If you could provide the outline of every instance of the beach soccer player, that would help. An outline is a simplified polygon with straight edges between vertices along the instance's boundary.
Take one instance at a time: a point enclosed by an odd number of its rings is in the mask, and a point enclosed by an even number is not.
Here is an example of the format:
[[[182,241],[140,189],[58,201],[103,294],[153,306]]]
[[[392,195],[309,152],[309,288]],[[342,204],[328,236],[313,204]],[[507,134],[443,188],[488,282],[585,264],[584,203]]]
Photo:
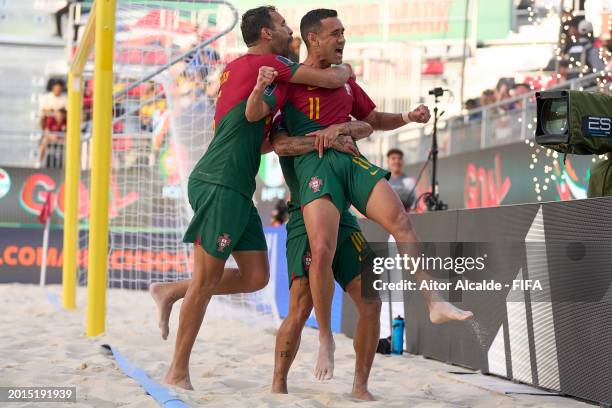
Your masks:
[[[309,282],[319,330],[319,352],[314,375],[320,380],[331,379],[333,375],[335,347],[331,330],[331,306],[333,294],[333,260],[336,249],[340,216],[350,203],[360,212],[380,225],[395,238],[400,254],[411,256],[417,238],[412,228],[408,214],[388,181],[388,172],[370,163],[363,155],[353,157],[328,148],[339,135],[330,125],[349,122],[351,117],[367,122],[376,130],[392,130],[411,122],[426,123],[431,118],[428,108],[421,105],[409,113],[396,114],[376,111],[374,103],[352,77],[343,88],[329,89],[313,86],[290,84],[283,99],[282,113],[289,135],[310,135],[316,138],[320,150],[295,157],[294,166],[299,183],[300,199],[312,257],[309,273]],[[308,55],[303,65],[324,69],[342,62],[345,43],[344,28],[335,10],[317,9],[309,12],[302,18],[300,26],[301,35],[307,47]],[[453,320],[465,320],[471,318],[472,314],[438,298],[435,292],[422,291],[428,305],[431,322],[438,323]],[[249,121],[256,121],[268,115],[275,107],[261,98],[249,97],[245,113]],[[416,271],[416,280],[426,279],[425,271]]]
[[[248,47],[248,53],[229,63],[222,74],[214,119],[214,137],[207,151],[196,165],[189,177],[188,197],[195,214],[182,240],[194,243],[194,266],[192,279],[186,282],[185,298],[182,305],[174,353],[170,367],[165,377],[165,383],[191,389],[188,366],[192,348],[212,295],[255,291],[264,287],[270,278],[266,243],[261,221],[252,201],[252,196],[255,190],[255,177],[259,167],[262,141],[271,124],[272,116],[280,106],[276,102],[281,84],[287,82],[306,83],[313,86],[330,87],[341,87],[352,73],[349,66],[339,66],[323,70],[296,64],[286,58],[293,34],[281,15],[272,7],[259,7],[248,11],[242,17],[241,27],[243,38]],[[257,84],[260,66],[268,66],[274,69],[263,83],[276,82],[262,90],[262,96],[271,108],[268,115],[255,122],[247,121],[244,114],[247,98]],[[235,259],[239,270],[223,268],[230,253]],[[153,298],[159,299],[159,290],[152,288]],[[167,311],[167,307],[160,307],[161,311]]]

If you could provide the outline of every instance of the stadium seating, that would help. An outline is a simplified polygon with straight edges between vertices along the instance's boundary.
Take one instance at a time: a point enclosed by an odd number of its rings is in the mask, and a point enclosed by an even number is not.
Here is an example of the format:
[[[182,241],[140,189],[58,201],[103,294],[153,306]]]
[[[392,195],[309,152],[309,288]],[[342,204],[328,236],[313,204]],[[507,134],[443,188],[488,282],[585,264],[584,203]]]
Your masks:
[[[64,42],[53,37],[55,27],[53,12],[62,6],[62,1],[10,0],[0,0],[0,65],[0,77],[3,84],[0,94],[0,165],[8,166],[19,166],[32,167],[37,159],[37,152],[40,135],[38,124],[38,98],[46,91],[45,86],[50,75],[62,74],[66,64]]]

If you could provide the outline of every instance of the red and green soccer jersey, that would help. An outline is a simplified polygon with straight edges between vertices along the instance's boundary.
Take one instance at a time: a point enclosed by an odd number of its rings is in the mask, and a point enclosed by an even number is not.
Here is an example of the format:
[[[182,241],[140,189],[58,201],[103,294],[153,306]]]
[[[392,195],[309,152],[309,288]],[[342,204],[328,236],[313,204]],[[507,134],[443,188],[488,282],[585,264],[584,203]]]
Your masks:
[[[227,65],[220,79],[220,88],[214,118],[214,137],[206,152],[193,169],[190,177],[210,183],[230,187],[251,199],[255,189],[255,178],[260,165],[261,147],[264,136],[269,130],[274,115],[280,107],[279,99],[285,92],[284,83],[288,82],[300,66],[282,56],[268,54],[264,55],[246,54],[234,60]],[[248,122],[245,116],[246,102],[256,83],[260,66],[269,66],[275,68],[278,73],[277,80],[279,84],[275,83],[268,87],[264,93],[264,99],[272,108],[269,116],[257,122]]]
[[[387,173],[370,164],[363,156],[356,158],[329,148],[320,159],[316,151],[295,157],[293,163],[299,191],[299,204],[303,206],[323,196],[329,196],[340,213],[344,212],[348,204],[352,203],[360,211],[365,212],[365,206],[371,190],[381,177],[387,177]],[[289,84],[282,111],[288,133],[292,136],[300,136],[336,124],[344,123],[351,120],[351,116],[359,120],[365,119],[375,108],[375,104],[354,80],[349,80],[343,87],[332,89],[325,89],[313,86]]]
[[[282,108],[284,119],[290,135],[295,136],[303,135],[336,124],[351,121],[351,116],[358,120],[362,120],[374,110],[376,105],[359,85],[351,78],[343,87],[332,89],[296,84],[288,84],[287,93],[283,98],[285,102]]]

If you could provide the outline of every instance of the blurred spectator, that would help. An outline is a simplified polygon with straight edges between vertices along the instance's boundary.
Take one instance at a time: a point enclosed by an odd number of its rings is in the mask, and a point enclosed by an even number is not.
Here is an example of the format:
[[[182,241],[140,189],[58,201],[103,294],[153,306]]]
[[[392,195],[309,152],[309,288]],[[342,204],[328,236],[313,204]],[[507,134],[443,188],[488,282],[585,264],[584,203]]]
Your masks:
[[[403,170],[404,165],[403,152],[399,149],[389,149],[387,153],[387,166],[391,174],[389,182],[394,191],[397,193],[406,210],[410,209],[414,203],[415,199],[415,180],[412,178],[404,175]]]
[[[201,49],[186,58],[187,66],[185,70],[185,74],[195,76],[196,80],[203,81],[208,75],[213,66],[219,61],[219,55],[214,49],[208,47]]]
[[[61,38],[63,37],[61,20],[64,15],[68,15],[70,7],[70,3],[82,2],[84,0],[70,0],[66,2],[65,6],[55,12],[56,30],[55,36]],[[78,25],[74,25],[74,34],[73,41],[77,41],[78,35]]]
[[[60,80],[53,80],[51,83],[51,91],[41,96],[39,101],[40,105],[39,116],[40,114],[40,124],[41,128],[44,128],[46,118],[51,115],[57,110],[66,108],[67,100],[64,91],[65,89],[64,82]]]
[[[602,56],[607,63],[606,68],[612,68],[612,31],[605,33],[601,36],[601,42],[602,42],[601,46]]]
[[[289,50],[289,54],[288,56],[291,61],[298,63],[299,61],[300,56],[301,40],[299,36],[295,36],[297,37],[294,37],[290,45]]]
[[[270,225],[274,227],[281,226],[287,222],[288,218],[288,209],[287,205],[283,199],[279,199],[276,203],[274,208],[271,213]]]
[[[43,130],[43,137],[42,137],[39,149],[39,161],[47,168],[62,168],[63,166],[64,143],[66,128],[66,110],[62,108],[55,111],[53,115],[46,118]]]
[[[612,56],[612,32],[607,32],[609,33],[605,33],[601,36],[602,44],[602,48],[604,52],[607,52],[607,58],[611,58],[609,57]]]
[[[63,16],[68,14],[70,6],[70,2],[66,2],[66,4],[60,9],[55,12],[56,28],[56,32],[55,36],[62,38],[63,34],[62,33],[62,26],[61,21]]]
[[[547,89],[548,88],[560,85],[568,81],[569,67],[570,64],[568,60],[560,60],[558,68],[558,73],[552,77],[550,81],[546,85]]]
[[[511,89],[510,94],[513,98],[528,94],[531,92],[531,87],[526,83],[518,83]],[[520,99],[512,104],[512,109],[522,109],[524,105],[523,104],[523,99]]]
[[[559,63],[559,67],[557,76],[558,82],[559,83],[563,83],[567,81],[568,80],[569,70],[569,61],[565,60],[561,60]]]
[[[591,23],[585,20],[581,20],[578,26],[578,40],[569,47],[565,56],[570,61],[568,77],[570,79],[576,78],[583,74],[591,74],[594,70],[599,71],[605,69],[605,65],[599,54],[599,50],[594,46],[593,27]]]
[[[480,107],[480,102],[478,98],[470,98],[472,99],[468,99],[465,103],[465,108],[468,112],[468,119],[470,122],[473,121],[477,121],[481,120],[482,116],[482,112],[477,112],[471,113],[469,112]]]
[[[52,116],[47,116],[43,128],[44,131],[53,132],[66,132],[66,109],[62,108],[55,111]]]
[[[496,103],[497,102],[497,98],[494,90],[490,89],[487,89],[482,92],[480,99],[480,106],[484,106]]]
[[[500,101],[510,98],[510,90],[515,84],[514,78],[500,78],[495,88],[497,100]]]
[[[123,95],[119,97],[114,97],[113,111],[112,114],[113,122],[112,129],[115,134],[125,132],[125,118],[126,110],[124,106],[124,101],[127,95]],[[114,95],[122,91],[126,87],[122,84],[119,83],[114,85],[113,90]]]
[[[93,80],[85,81],[83,92],[83,122],[87,122],[91,120],[92,115],[93,99]]]
[[[573,11],[569,10],[565,10],[562,17],[561,35],[560,36],[561,51],[563,55],[566,55],[571,47],[578,41],[579,35],[578,28],[578,24],[585,18],[581,16],[573,16]]]
[[[510,94],[513,97],[515,97],[526,94],[531,92],[531,88],[529,84],[525,83],[517,83],[519,84],[515,84],[513,88],[511,89]]]
[[[157,94],[155,84],[152,82],[147,82],[143,87],[140,97],[141,108],[140,109],[140,124],[142,130],[151,131],[153,130],[153,123],[152,119],[156,110],[163,110],[166,106],[166,102],[164,98]]]

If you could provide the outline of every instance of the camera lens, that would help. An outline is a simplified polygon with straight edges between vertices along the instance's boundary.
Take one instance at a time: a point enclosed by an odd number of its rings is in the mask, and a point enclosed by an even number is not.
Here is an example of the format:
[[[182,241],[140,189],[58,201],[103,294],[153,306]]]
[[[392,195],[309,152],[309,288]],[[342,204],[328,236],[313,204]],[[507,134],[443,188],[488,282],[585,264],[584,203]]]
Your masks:
[[[567,134],[568,130],[568,118],[567,99],[552,99],[545,101],[542,111],[543,128],[546,133],[552,135]]]

